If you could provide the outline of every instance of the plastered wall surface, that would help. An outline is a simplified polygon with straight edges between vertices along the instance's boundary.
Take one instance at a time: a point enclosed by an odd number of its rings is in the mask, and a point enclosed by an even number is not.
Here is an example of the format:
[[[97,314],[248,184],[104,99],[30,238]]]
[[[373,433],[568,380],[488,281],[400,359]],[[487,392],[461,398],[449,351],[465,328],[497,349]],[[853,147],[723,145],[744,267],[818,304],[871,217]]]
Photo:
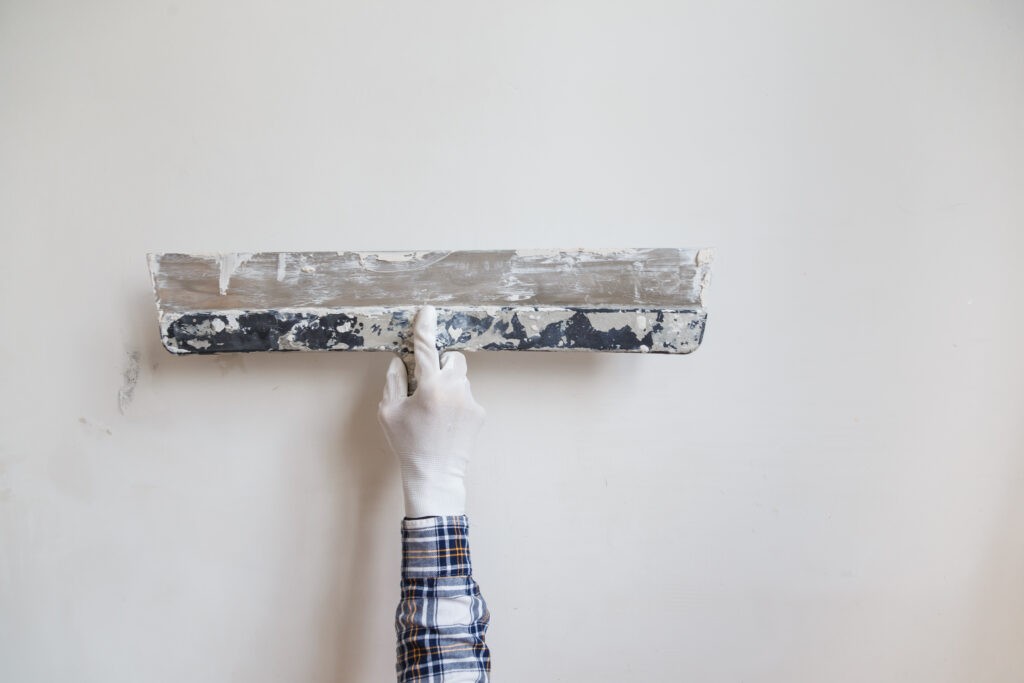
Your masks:
[[[491,607],[495,681],[1019,682],[1024,674],[1024,359],[1024,274],[1024,7],[1018,2],[196,2],[9,0],[0,4],[0,387],[0,681],[370,682],[392,680],[401,488],[374,416],[388,356],[340,353],[174,358],[160,347],[145,252],[680,246],[717,248],[705,345],[691,357],[480,353],[470,358],[470,380],[489,417],[468,481],[476,576]]]

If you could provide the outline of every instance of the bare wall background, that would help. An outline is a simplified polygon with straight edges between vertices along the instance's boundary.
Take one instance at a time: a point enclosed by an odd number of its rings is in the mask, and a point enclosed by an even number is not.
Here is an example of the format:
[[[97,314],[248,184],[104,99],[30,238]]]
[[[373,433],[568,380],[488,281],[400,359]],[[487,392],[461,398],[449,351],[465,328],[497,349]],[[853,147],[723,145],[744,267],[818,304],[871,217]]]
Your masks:
[[[147,251],[709,246],[719,249],[705,346],[692,357],[481,354],[470,358],[470,378],[490,417],[469,476],[476,573],[491,607],[495,681],[1021,681],[1024,619],[1024,316],[1024,6],[1013,0],[942,2],[247,2],[3,0],[0,4],[0,574],[0,679],[7,681],[295,681],[360,683],[391,680],[401,507],[399,481],[374,418],[387,356],[337,354],[175,358],[160,349],[144,256]]]

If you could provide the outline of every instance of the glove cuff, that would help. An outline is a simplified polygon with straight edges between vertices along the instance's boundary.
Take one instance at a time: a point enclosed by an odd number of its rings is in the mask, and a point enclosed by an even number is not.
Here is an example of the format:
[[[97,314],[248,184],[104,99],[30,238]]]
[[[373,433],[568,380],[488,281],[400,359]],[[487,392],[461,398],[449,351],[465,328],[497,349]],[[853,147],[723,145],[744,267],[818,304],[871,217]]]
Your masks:
[[[409,518],[440,516],[459,516],[465,514],[465,503],[466,493],[463,478],[454,476],[428,477],[408,475],[403,478],[403,490],[405,506],[405,516]]]

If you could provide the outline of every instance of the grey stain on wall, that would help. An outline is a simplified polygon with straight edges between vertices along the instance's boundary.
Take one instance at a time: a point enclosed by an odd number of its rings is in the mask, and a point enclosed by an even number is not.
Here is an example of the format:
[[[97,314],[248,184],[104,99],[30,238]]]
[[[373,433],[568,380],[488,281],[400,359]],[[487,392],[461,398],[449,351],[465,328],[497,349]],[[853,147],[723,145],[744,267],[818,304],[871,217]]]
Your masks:
[[[108,427],[84,416],[80,416],[78,421],[82,425],[88,433],[99,435],[111,436],[114,432]]]

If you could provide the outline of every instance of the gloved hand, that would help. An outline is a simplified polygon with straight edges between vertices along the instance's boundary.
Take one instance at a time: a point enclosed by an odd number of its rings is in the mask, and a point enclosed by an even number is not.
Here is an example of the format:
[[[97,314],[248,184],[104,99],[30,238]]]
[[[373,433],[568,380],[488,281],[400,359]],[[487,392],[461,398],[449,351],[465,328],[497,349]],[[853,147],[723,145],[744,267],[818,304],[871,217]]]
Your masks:
[[[465,356],[458,352],[445,352],[440,358],[435,345],[437,315],[432,305],[419,309],[414,324],[414,342],[416,390],[409,397],[406,367],[399,357],[393,358],[388,369],[383,397],[379,405],[378,417],[390,447],[399,460],[403,485],[405,512],[407,518],[465,514],[465,472],[486,412],[473,398],[470,390]]]

